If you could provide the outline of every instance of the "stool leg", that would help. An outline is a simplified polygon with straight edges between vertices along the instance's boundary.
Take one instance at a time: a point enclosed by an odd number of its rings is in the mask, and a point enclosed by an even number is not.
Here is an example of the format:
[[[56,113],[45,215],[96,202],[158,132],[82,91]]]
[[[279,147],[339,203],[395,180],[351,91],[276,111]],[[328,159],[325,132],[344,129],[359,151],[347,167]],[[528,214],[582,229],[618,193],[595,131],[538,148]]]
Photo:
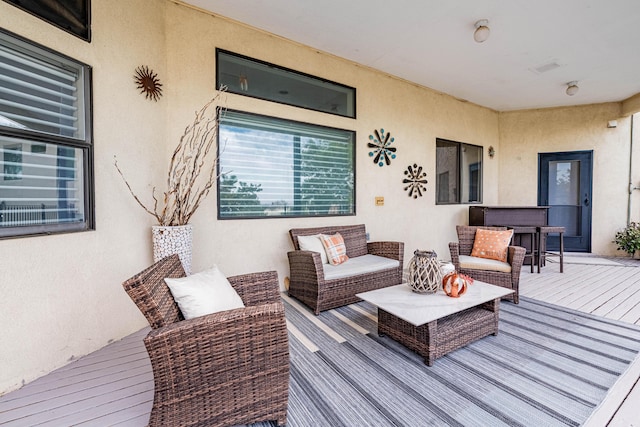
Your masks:
[[[531,273],[534,273],[534,263],[536,259],[536,233],[532,233],[534,234],[531,234]]]
[[[564,250],[563,239],[563,233],[561,232],[559,233],[560,247],[559,255],[560,261],[560,273],[563,273],[563,254]]]
[[[537,237],[537,245],[538,249],[537,258],[537,271],[538,275],[540,273],[541,265],[541,259],[542,255],[541,246],[542,233],[539,232]]]

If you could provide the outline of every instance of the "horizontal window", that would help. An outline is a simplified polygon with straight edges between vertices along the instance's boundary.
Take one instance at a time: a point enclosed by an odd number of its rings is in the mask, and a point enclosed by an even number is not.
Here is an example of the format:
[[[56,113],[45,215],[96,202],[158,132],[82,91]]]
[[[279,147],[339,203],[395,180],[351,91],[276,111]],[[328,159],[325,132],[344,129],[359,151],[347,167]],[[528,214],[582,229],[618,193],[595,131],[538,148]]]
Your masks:
[[[355,107],[355,89],[347,86],[257,60],[219,49],[216,50],[217,88],[224,84],[229,92],[309,109],[354,118],[356,114]]]
[[[89,107],[90,67],[5,32],[0,33],[0,237],[92,229],[91,174],[88,168],[92,154],[89,127]]]
[[[482,163],[483,151],[482,147],[473,145],[440,139],[436,139],[436,204],[482,203]]]
[[[219,143],[218,215],[219,219],[297,216],[354,215],[355,209],[354,132],[235,111],[225,111],[220,118]]]

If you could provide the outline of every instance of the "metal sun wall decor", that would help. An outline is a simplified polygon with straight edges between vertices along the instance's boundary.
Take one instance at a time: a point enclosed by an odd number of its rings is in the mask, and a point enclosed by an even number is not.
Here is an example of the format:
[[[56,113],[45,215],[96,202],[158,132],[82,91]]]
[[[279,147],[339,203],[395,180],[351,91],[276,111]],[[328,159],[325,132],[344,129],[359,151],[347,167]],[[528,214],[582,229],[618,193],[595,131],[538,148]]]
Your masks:
[[[405,186],[404,190],[409,191],[408,196],[416,199],[420,196],[421,197],[426,190],[426,186],[425,186],[428,182],[426,179],[426,172],[423,172],[422,166],[417,166],[417,164],[413,164],[413,166],[410,165],[403,173],[408,177],[403,179],[403,184],[410,184]]]
[[[157,101],[162,94],[162,85],[159,80],[156,73],[154,72],[146,66],[140,66],[136,68],[134,78],[138,89],[140,89],[140,93],[145,94],[145,98]]]
[[[369,138],[371,142],[367,143],[369,148],[375,148],[369,154],[370,157],[374,157],[373,162],[381,167],[386,163],[386,165],[390,165],[391,159],[396,159],[396,147],[389,147],[394,142],[394,138],[390,137],[390,133],[385,133],[384,129],[381,128],[379,132],[376,128],[374,132],[375,136],[370,134]]]

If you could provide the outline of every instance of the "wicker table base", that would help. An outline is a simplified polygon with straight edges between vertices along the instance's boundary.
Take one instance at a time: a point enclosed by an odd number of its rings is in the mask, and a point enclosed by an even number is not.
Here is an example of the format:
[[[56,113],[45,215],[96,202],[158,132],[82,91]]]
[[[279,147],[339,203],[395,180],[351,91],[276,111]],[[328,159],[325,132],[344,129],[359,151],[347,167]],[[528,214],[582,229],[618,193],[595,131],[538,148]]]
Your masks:
[[[460,298],[449,298],[441,289],[434,294],[416,294],[406,283],[357,294],[358,297],[378,307],[378,334],[387,335],[425,358],[426,365],[432,366],[436,359],[450,352],[491,334],[496,335],[498,331],[499,309],[501,297],[511,294],[512,290],[489,284],[476,280]]]
[[[498,326],[499,298],[494,300],[449,316],[435,320],[420,326],[415,326],[382,309],[378,308],[378,335],[386,335],[419,354],[425,358],[425,363],[431,367],[436,359],[450,352],[491,334],[498,335]]]

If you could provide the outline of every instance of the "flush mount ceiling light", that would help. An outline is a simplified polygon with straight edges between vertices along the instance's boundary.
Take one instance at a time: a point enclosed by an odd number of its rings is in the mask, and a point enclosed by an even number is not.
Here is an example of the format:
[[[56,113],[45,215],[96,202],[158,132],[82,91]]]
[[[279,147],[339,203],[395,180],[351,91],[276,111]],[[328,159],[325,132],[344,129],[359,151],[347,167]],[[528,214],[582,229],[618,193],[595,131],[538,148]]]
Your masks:
[[[484,19],[476,22],[475,25],[474,40],[479,43],[481,43],[487,40],[490,34],[490,30],[488,26],[488,19]]]
[[[576,94],[578,92],[579,88],[577,85],[578,82],[576,81],[572,81],[567,83],[567,87],[566,92],[567,95],[572,96]]]

